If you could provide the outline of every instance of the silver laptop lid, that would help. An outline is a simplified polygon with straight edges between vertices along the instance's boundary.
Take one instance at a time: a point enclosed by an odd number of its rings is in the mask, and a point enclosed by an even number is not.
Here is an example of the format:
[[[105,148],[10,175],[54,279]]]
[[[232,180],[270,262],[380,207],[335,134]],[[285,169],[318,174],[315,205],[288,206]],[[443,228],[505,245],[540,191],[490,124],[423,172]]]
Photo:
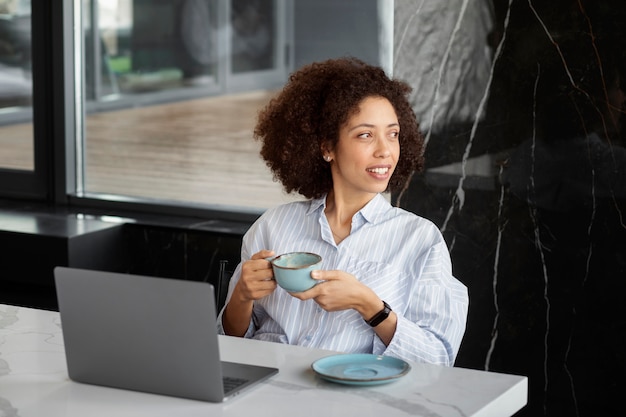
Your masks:
[[[207,283],[60,267],[54,270],[69,377],[79,382],[215,402],[223,401],[222,365],[219,354],[213,286]],[[277,369],[269,369],[270,374],[276,373]]]

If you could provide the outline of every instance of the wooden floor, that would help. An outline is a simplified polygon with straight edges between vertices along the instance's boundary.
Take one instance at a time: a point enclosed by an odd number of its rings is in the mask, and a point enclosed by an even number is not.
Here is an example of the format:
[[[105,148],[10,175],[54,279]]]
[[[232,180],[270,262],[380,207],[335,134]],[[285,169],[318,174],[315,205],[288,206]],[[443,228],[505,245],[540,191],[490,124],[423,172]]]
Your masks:
[[[224,97],[215,97],[146,107],[99,113],[88,116],[86,121],[85,160],[85,190],[92,192],[224,205],[266,208],[300,197],[285,195],[280,185],[273,181],[271,173],[259,156],[259,144],[251,138],[257,113],[267,102],[272,94],[266,90]],[[13,125],[0,128],[0,166],[21,169],[32,169],[32,125]]]

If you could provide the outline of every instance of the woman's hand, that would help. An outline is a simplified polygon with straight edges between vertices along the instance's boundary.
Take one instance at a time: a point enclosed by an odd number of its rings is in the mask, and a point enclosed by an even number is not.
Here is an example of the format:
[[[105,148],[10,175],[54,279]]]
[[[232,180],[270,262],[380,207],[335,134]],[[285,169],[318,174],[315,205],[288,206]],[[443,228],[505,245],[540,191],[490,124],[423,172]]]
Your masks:
[[[262,250],[252,256],[250,260],[244,262],[242,265],[240,278],[233,292],[233,298],[236,294],[240,301],[252,301],[260,299],[270,294],[275,290],[277,285],[273,277],[273,271],[270,262],[265,259],[272,256],[275,252],[268,250]]]
[[[241,274],[240,278],[235,287],[222,316],[222,323],[224,330],[227,335],[240,336],[244,336],[251,320],[254,301],[270,294],[276,289],[276,283],[273,277],[273,272],[270,264],[265,258],[273,256],[275,252],[268,250],[262,250],[252,256],[251,260],[245,261],[242,265]]]
[[[337,270],[316,270],[311,273],[312,278],[323,281],[309,290],[298,293],[292,293],[293,296],[301,300],[314,299],[316,303],[326,311],[337,311],[349,309],[355,309],[365,317],[371,312],[372,316],[377,313],[380,309],[382,302],[376,294],[370,288],[358,281],[356,277],[346,272]]]
[[[307,291],[290,294],[301,300],[314,299],[316,303],[326,311],[337,311],[349,309],[355,309],[365,321],[370,319],[383,309],[384,305],[382,301],[373,290],[360,282],[352,275],[345,272],[336,270],[328,271],[316,270],[311,273],[312,277],[323,281]],[[387,319],[373,329],[387,347],[394,336],[397,324],[397,315],[392,311]]]

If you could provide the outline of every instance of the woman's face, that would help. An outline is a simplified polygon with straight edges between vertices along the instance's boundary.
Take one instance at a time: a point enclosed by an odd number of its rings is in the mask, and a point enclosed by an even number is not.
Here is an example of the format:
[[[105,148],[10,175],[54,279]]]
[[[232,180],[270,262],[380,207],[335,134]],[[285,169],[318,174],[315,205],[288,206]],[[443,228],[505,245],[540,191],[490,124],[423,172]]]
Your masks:
[[[334,192],[344,195],[375,194],[385,191],[397,164],[400,152],[399,138],[400,128],[396,113],[392,105],[387,99],[379,97],[370,97],[363,100],[359,105],[359,110],[349,118],[339,131],[339,139],[335,148],[327,153],[332,157],[331,168]]]

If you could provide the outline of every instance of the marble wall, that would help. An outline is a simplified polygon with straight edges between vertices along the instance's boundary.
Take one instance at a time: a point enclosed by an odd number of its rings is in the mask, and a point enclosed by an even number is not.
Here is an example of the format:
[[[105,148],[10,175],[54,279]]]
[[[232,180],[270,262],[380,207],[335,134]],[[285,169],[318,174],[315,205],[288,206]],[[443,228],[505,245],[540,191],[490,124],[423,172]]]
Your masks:
[[[420,0],[395,0],[394,76],[407,80],[414,88],[412,100],[426,138],[426,172],[414,176],[405,192],[393,196],[395,203],[434,221],[442,230],[450,248],[455,275],[470,288],[470,311],[466,335],[457,362],[458,366],[529,376],[529,403],[519,416],[576,416],[625,415],[626,371],[626,239],[626,139],[623,127],[626,83],[626,1],[618,0],[451,0],[444,2]]]

